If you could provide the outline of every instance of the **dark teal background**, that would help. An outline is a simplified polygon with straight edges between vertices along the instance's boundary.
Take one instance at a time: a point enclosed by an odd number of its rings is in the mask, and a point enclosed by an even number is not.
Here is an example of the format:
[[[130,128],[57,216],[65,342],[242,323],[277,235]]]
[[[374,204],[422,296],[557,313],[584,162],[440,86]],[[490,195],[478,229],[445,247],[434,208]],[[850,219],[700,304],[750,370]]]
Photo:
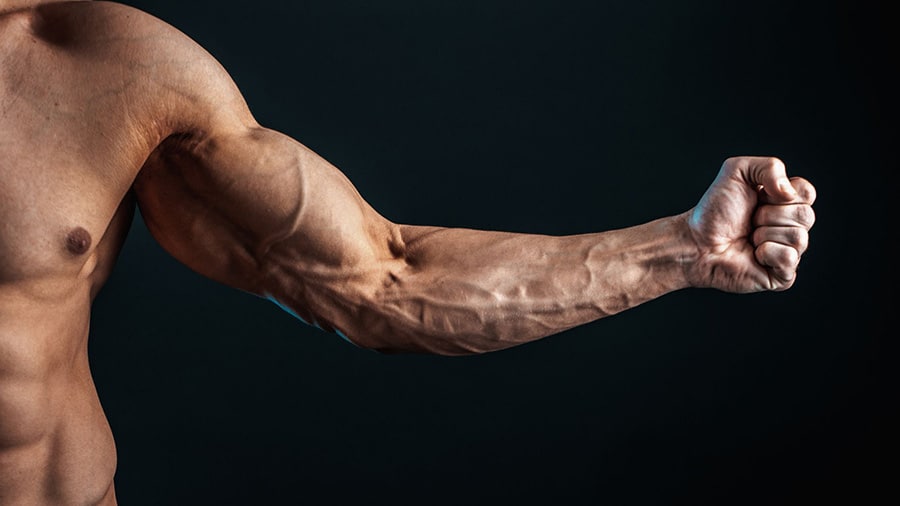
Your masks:
[[[898,227],[887,218],[895,202],[894,52],[896,15],[867,3],[776,1],[733,2],[442,1],[177,2],[126,1],[169,22],[206,47],[231,73],[260,122],[297,138],[343,170],[378,211],[397,222],[554,234],[583,233],[627,226],[688,209],[700,197],[726,156],[747,154],[780,156],[792,174],[808,177],[819,189],[818,220],[793,290],[742,296],[700,290],[674,293],[624,313],[519,348],[476,357],[381,356],[304,325],[269,303],[201,278],[172,259],[151,239],[138,215],[112,279],[95,303],[90,354],[97,385],[120,451],[117,494],[124,506],[184,504],[647,505],[821,504],[829,498],[856,505],[878,504],[876,492],[894,494],[895,454],[887,441],[893,419],[893,251],[887,248]]]

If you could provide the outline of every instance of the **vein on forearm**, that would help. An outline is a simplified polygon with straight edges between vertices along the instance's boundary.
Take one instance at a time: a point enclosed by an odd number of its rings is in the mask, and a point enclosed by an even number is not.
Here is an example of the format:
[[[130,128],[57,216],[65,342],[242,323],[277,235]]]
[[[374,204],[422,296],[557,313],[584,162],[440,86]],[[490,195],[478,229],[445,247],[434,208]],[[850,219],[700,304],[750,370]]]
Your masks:
[[[677,270],[683,247],[673,231],[670,218],[628,229],[565,237],[431,227],[400,226],[403,243],[393,248],[398,257],[348,270],[306,266],[303,275],[288,277],[305,280],[291,289],[296,305],[311,308],[309,317],[324,328],[337,329],[361,345],[385,351],[419,351],[452,355],[498,350],[560,332],[575,326],[620,312],[682,286]]]

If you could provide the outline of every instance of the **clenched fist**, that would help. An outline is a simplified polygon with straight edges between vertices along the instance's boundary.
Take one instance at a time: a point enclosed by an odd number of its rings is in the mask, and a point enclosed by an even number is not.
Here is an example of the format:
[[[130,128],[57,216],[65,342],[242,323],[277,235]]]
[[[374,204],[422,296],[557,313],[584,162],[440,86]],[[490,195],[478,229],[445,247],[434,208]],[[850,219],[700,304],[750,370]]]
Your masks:
[[[817,194],[811,182],[799,177],[788,178],[784,163],[775,157],[733,157],[724,162],[716,178],[696,206],[688,214],[688,225],[699,252],[698,260],[687,269],[688,282],[697,287],[711,287],[730,292],[743,293],[771,290],[778,291],[788,289],[795,281],[799,260],[808,247],[808,233],[814,222],[815,216],[812,206]]]

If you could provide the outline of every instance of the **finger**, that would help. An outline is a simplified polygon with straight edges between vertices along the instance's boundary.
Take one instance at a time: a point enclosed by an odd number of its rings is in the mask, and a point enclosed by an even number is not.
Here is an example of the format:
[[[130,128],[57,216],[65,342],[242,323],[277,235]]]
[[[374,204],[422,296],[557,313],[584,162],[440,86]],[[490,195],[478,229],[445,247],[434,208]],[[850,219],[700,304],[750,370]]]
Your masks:
[[[815,222],[815,213],[811,205],[803,204],[787,204],[785,205],[763,205],[758,207],[753,217],[753,224],[757,227],[773,226],[792,227],[801,227],[807,230],[811,229]]]
[[[807,229],[800,227],[776,226],[762,226],[755,229],[752,235],[752,241],[755,246],[759,246],[765,242],[773,242],[794,248],[801,255],[807,250],[809,235]]]
[[[791,177],[790,182],[796,193],[795,197],[791,201],[785,202],[781,198],[773,199],[761,186],[758,193],[761,203],[768,204],[801,203],[811,205],[815,202],[817,194],[814,186],[807,180],[801,177]]]
[[[759,245],[755,250],[755,257],[760,264],[768,268],[777,281],[782,282],[777,286],[780,288],[787,288],[783,284],[792,282],[795,278],[797,266],[799,262],[800,254],[795,248],[774,242],[768,241]]]
[[[785,203],[793,201],[797,197],[797,193],[787,176],[785,164],[780,159],[773,157],[747,157],[744,164],[739,164],[744,168],[746,180],[755,185],[761,186],[763,191],[774,203]]]

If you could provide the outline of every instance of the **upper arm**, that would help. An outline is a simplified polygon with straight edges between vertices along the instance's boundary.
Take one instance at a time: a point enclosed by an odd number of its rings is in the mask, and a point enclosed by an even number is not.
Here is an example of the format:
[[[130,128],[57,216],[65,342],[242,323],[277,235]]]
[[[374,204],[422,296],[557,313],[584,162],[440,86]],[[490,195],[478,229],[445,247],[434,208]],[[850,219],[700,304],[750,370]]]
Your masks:
[[[217,281],[262,295],[280,278],[284,269],[293,269],[292,275],[334,273],[370,267],[389,252],[394,226],[368,205],[339,170],[294,139],[264,127],[255,126],[172,136],[162,143],[149,158],[135,183],[139,207],[150,231],[165,249],[194,270]]]
[[[396,256],[400,239],[398,228],[371,208],[338,169],[295,139],[259,125],[249,112],[246,103],[226,71],[199,47],[183,40],[187,48],[173,47],[170,59],[181,63],[171,68],[173,80],[164,95],[165,119],[171,131],[149,157],[134,183],[140,211],[151,233],[165,249],[188,267],[214,280],[263,296],[288,292],[311,298],[313,292],[346,298],[369,288],[380,277],[384,264]],[[308,321],[317,322],[315,307],[304,316],[302,307],[291,307]],[[296,306],[314,306],[301,300]]]

